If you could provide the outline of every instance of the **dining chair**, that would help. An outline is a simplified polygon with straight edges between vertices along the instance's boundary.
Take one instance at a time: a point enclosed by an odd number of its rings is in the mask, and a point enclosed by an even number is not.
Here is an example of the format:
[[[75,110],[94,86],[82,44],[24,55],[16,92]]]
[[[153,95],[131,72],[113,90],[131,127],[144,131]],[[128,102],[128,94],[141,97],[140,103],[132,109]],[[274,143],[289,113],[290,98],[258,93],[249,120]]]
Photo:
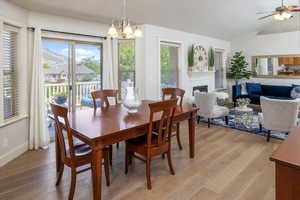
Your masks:
[[[178,88],[163,88],[162,91],[163,97],[162,95],[162,100],[166,100],[169,96],[170,99],[174,99],[178,98],[179,100],[179,105],[182,106],[184,94],[185,94],[185,90]],[[176,136],[179,149],[182,150],[182,144],[180,138],[180,123],[176,123],[172,128],[172,132],[176,132]]]
[[[108,90],[100,90],[92,91],[91,94],[93,101],[94,112],[95,111],[96,111],[98,106],[97,105],[97,101],[99,98],[101,107],[108,107],[110,106],[109,99],[107,98],[111,97],[115,99],[115,104],[118,104],[118,90],[110,90],[106,89]],[[109,153],[110,157],[109,162],[110,160],[110,165],[112,165],[112,157],[113,149],[112,145],[110,145],[110,149]],[[117,148],[119,148],[119,143],[117,143]]]
[[[173,121],[174,113],[177,105],[177,99],[173,99],[149,104],[150,111],[149,124],[148,130],[146,135],[133,139],[127,140],[126,143],[125,168],[125,174],[129,173],[128,172],[128,167],[131,162],[132,164],[132,159],[135,158],[145,162],[146,164],[146,169],[147,187],[149,190],[152,188],[151,183],[151,163],[152,157],[160,155],[167,154],[169,168],[172,175],[176,174],[175,173],[172,165],[171,156],[171,138]],[[158,128],[154,129],[157,122],[158,124]]]
[[[91,94],[93,100],[93,104],[94,110],[96,110],[98,106],[97,105],[97,98],[98,100],[99,98],[101,107],[105,107],[110,106],[110,104],[108,98],[111,97],[115,99],[115,104],[116,104],[119,102],[117,101],[118,97],[118,90],[95,90],[97,91],[92,91]]]
[[[84,143],[75,144],[71,129],[69,124],[68,115],[68,109],[65,107],[50,103],[51,109],[54,116],[56,128],[56,132],[58,141],[59,148],[61,149],[61,161],[62,163],[59,170],[57,178],[56,185],[60,185],[59,184],[63,175],[64,169],[64,165],[65,165],[71,168],[71,182],[68,200],[73,199],[75,190],[76,182],[76,178],[77,174],[84,172],[92,168],[90,167],[85,168],[77,171],[77,168],[90,164],[91,167],[92,163],[92,151],[90,146]],[[106,180],[107,187],[110,185],[109,166],[109,149],[104,147],[103,152],[103,156]],[[67,134],[67,139],[68,149],[66,144],[63,130],[65,130]],[[64,122],[64,125],[60,124]]]

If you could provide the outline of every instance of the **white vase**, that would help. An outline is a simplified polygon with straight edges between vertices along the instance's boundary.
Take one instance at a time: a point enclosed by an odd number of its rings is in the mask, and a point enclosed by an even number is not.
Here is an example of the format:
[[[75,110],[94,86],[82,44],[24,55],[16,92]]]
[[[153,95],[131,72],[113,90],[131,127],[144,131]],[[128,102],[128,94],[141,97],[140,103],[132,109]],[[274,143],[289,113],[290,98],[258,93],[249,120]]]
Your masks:
[[[130,113],[136,113],[138,112],[138,108],[141,104],[141,101],[138,94],[138,89],[133,87],[127,87],[126,90],[126,94],[123,103],[124,107],[127,108],[129,114]]]
[[[246,110],[247,109],[247,105],[242,105],[244,106],[240,106],[240,107],[242,110]]]

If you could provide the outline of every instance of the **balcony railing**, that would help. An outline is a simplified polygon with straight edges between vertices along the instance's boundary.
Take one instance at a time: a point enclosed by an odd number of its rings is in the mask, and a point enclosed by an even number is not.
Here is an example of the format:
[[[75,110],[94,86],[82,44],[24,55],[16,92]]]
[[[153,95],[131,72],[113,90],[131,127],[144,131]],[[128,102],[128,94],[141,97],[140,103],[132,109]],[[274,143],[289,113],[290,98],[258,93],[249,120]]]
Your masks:
[[[77,82],[76,84],[76,88],[72,91],[75,91],[76,97],[76,105],[81,105],[81,99],[84,97],[88,97],[90,94],[91,90],[96,90],[101,89],[101,82],[99,81],[93,81],[89,82]],[[53,84],[44,84],[45,96],[48,103],[56,94],[63,93],[69,94],[69,84],[67,83],[55,83]]]

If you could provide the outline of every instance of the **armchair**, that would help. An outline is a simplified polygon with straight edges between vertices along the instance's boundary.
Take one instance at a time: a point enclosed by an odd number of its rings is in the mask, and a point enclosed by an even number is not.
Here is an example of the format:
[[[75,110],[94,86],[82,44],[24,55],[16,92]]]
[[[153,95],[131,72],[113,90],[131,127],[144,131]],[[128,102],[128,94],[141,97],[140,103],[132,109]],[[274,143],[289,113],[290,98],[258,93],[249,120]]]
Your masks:
[[[259,114],[260,128],[260,132],[262,128],[263,127],[268,130],[267,137],[267,141],[269,142],[271,134],[271,131],[282,131],[287,132],[291,131],[291,129],[297,126],[300,101],[298,100],[280,100],[270,99],[265,97],[261,97],[260,100],[262,109],[262,113]]]
[[[217,98],[217,97],[216,93],[208,93],[196,91],[194,94],[195,96],[195,105],[201,109],[198,112],[198,116],[200,117],[204,117],[208,119],[208,127],[210,127],[210,120],[214,118],[225,117],[225,121],[228,126],[228,121],[229,109],[226,107],[222,106],[218,106],[216,102]],[[199,122],[199,117],[198,119],[198,124]]]

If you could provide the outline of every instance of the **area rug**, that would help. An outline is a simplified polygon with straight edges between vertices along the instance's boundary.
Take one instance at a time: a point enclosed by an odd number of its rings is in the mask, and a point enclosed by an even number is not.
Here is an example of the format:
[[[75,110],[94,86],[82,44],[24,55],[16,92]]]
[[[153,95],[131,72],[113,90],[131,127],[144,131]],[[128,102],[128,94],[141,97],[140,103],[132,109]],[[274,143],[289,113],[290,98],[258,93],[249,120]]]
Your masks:
[[[261,132],[260,131],[259,125],[258,114],[257,112],[252,112],[252,117],[253,119],[251,128],[247,127],[241,123],[235,123],[235,120],[236,112],[234,109],[230,109],[229,116],[229,122],[227,126],[224,118],[216,118],[212,120],[211,119],[211,124],[222,126],[230,128],[248,132],[249,133],[256,134],[264,136],[268,135],[267,134],[267,130],[263,128]],[[284,140],[287,136],[286,132],[276,131],[272,131],[271,133],[271,137],[283,140],[283,138]],[[200,120],[203,122],[207,122],[207,119],[201,118]]]

